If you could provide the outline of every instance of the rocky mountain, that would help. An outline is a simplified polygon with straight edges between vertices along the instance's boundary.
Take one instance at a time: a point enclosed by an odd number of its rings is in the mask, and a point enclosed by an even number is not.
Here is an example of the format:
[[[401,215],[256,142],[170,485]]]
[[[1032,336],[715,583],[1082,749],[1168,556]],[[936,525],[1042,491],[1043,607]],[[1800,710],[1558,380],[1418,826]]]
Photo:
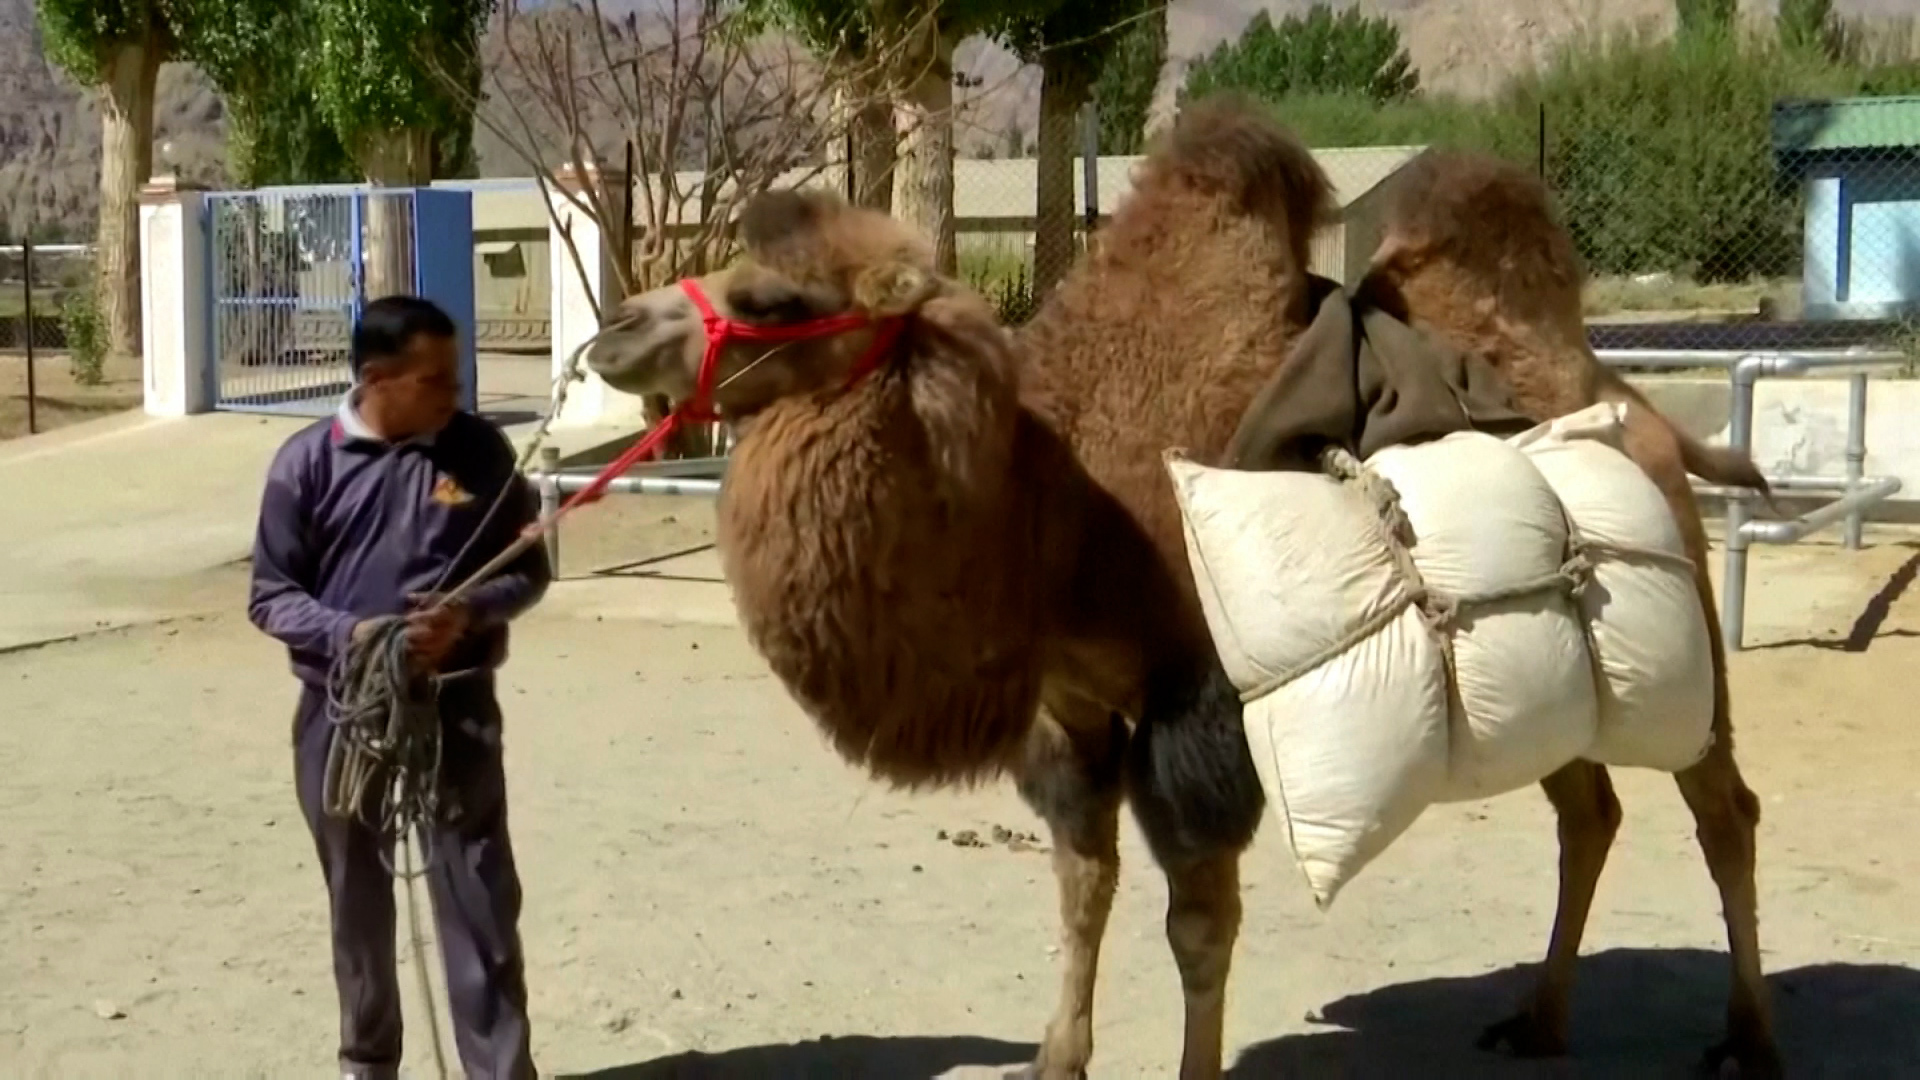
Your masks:
[[[88,233],[96,197],[99,132],[91,98],[45,59],[31,0],[0,0],[0,232],[18,233],[30,219],[70,237]],[[1673,0],[1355,0],[1363,8],[1395,17],[1424,84],[1434,90],[1471,95],[1486,93],[1511,71],[1534,64],[1567,35],[1642,21],[1670,24]],[[976,87],[963,93],[960,140],[964,153],[1001,151],[1033,129],[1038,89],[1037,73],[991,43],[968,42],[957,59]],[[157,167],[212,181],[221,178],[224,157],[223,107],[217,95],[191,66],[171,65],[163,69],[156,117]],[[1311,0],[1171,0],[1169,15],[1170,62],[1161,85],[1161,109],[1168,110],[1187,62],[1237,33],[1262,8],[1278,16],[1307,7]],[[1912,14],[1916,0],[1838,0],[1835,8],[1852,17]],[[493,176],[523,173],[522,163],[484,135],[478,138],[482,172]],[[1748,15],[1769,15],[1774,0],[1744,0]]]

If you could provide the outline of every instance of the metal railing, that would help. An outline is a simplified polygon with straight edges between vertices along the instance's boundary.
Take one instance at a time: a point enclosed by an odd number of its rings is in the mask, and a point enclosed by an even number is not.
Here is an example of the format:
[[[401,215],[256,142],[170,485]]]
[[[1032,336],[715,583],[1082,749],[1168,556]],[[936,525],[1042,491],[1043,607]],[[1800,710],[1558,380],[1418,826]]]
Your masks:
[[[717,497],[728,461],[723,456],[650,462],[636,465],[607,485],[610,493],[631,494]],[[587,488],[602,466],[562,466],[558,447],[542,447],[540,468],[529,476],[538,489],[542,518],[549,518],[558,511],[566,496]],[[557,571],[560,564],[560,530],[556,524],[544,537],[550,565]]]
[[[1838,477],[1795,475],[1766,477],[1775,491],[1784,494],[1839,492],[1839,497],[1795,517],[1782,520],[1753,520],[1754,491],[1695,482],[1695,491],[1725,499],[1725,551],[1719,617],[1727,651],[1742,649],[1749,554],[1752,544],[1790,545],[1844,519],[1843,543],[1856,551],[1862,544],[1865,511],[1901,490],[1900,478],[1865,476],[1868,372],[1850,372],[1845,475]],[[1731,383],[1728,445],[1751,455],[1755,388],[1760,379],[1797,376],[1819,370],[1897,366],[1909,362],[1903,353],[1866,350],[1817,353],[1769,353],[1615,350],[1597,354],[1609,366],[1649,369],[1724,369]]]

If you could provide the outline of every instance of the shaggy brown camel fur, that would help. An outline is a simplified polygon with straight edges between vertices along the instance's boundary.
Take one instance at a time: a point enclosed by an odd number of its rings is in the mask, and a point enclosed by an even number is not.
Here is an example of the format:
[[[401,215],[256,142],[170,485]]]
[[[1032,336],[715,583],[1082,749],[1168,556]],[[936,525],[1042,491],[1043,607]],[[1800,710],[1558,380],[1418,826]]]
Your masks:
[[[1232,689],[1219,669],[1187,569],[1178,511],[1159,454],[1178,444],[1204,459],[1222,452],[1248,401],[1283,357],[1306,315],[1306,245],[1331,205],[1329,184],[1308,151],[1257,109],[1226,101],[1190,108],[1146,162],[1094,255],[1063,282],[1018,345],[971,292],[935,276],[924,245],[891,220],[818,195],[772,194],[754,201],[740,223],[746,259],[695,284],[721,316],[761,325],[792,325],[847,312],[905,321],[897,350],[873,375],[852,381],[872,329],[786,344],[735,342],[719,350],[713,401],[742,431],[718,508],[724,567],[752,641],[842,754],[884,780],[910,786],[971,782],[1007,772],[1051,828],[1065,936],[1065,982],[1033,1071],[1047,1080],[1083,1076],[1092,1052],[1092,1005],[1098,954],[1117,882],[1119,809],[1129,799],[1170,884],[1166,929],[1186,993],[1184,1080],[1220,1076],[1226,977],[1239,920],[1238,861],[1265,808]],[[629,298],[588,361],[614,387],[690,398],[706,355],[702,321],[684,289],[670,287]]]
[[[969,783],[1008,773],[1051,830],[1065,941],[1062,991],[1032,1072],[1045,1080],[1083,1076],[1092,1053],[1092,1003],[1101,944],[1117,882],[1119,812],[1129,802],[1170,887],[1165,929],[1186,997],[1182,1080],[1220,1076],[1225,990],[1240,917],[1238,865],[1265,808],[1234,693],[1219,666],[1188,573],[1179,514],[1159,455],[1170,445],[1215,460],[1308,319],[1307,243],[1330,209],[1330,186],[1308,152],[1258,107],[1218,98],[1189,107],[1145,161],[1097,247],[1015,340],[975,295],[935,275],[925,246],[893,221],[822,196],[785,193],[755,199],[740,222],[747,258],[694,284],[721,317],[754,326],[796,328],[852,312],[872,324],[780,344],[734,339],[704,321],[687,290],[671,286],[629,298],[588,361],[615,388],[698,400],[705,368],[713,402],[741,431],[719,507],[722,557],[745,627],[775,672],[848,761],[903,787]],[[898,327],[898,344],[870,375],[861,361],[879,333]]]
[[[1710,630],[1716,690],[1712,746],[1703,760],[1676,779],[1696,823],[1698,840],[1722,899],[1733,966],[1727,1040],[1707,1053],[1711,1068],[1731,1060],[1746,1078],[1780,1075],[1758,940],[1754,839],[1760,806],[1735,763],[1725,658],[1707,565],[1708,542],[1688,479],[1688,471],[1715,482],[1766,491],[1766,482],[1743,454],[1703,446],[1676,429],[1590,351],[1581,305],[1582,267],[1543,183],[1522,167],[1470,153],[1429,153],[1397,178],[1381,245],[1359,293],[1417,327],[1487,360],[1507,378],[1522,412],[1540,422],[1601,401],[1627,403],[1626,451],[1661,488],[1683,532]],[[1558,909],[1542,974],[1521,1013],[1487,1030],[1482,1045],[1505,1045],[1521,1055],[1557,1055],[1566,1051],[1568,1001],[1583,929],[1622,812],[1604,768],[1582,761],[1551,775],[1542,785],[1558,816],[1561,851]]]

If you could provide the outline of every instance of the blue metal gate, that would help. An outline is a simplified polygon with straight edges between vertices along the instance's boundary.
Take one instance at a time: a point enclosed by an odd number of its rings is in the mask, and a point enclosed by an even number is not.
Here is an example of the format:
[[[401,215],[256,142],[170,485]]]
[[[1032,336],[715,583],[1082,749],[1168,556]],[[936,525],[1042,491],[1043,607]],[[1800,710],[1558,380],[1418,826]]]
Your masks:
[[[348,351],[351,329],[367,299],[406,291],[436,301],[460,326],[463,408],[474,409],[477,398],[471,195],[463,190],[377,189],[358,184],[216,193],[207,198],[210,357],[215,409],[322,416],[334,411],[351,384]]]

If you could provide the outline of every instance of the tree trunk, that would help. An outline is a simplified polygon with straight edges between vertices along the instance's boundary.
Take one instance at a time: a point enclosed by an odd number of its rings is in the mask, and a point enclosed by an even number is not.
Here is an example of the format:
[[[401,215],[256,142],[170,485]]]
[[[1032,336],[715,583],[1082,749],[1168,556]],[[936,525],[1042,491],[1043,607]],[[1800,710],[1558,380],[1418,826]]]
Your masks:
[[[854,205],[890,213],[897,136],[892,105],[865,81],[843,82],[834,89],[832,135],[829,157],[831,163],[849,171],[844,194]]]
[[[414,261],[411,199],[375,191],[368,195],[365,216],[365,298],[370,299],[413,292]],[[426,186],[431,180],[433,133],[426,129],[404,128],[372,133],[362,138],[356,157],[369,183],[376,188]]]
[[[852,151],[851,167],[853,171],[852,201],[855,205],[891,213],[898,136],[895,128],[892,104],[877,94],[864,94],[853,103],[846,124]]]
[[[96,270],[96,296],[106,331],[109,355],[128,359],[142,353],[138,192],[151,176],[153,152],[153,115],[158,70],[163,57],[158,42],[148,41],[111,46],[104,59],[102,89],[102,148]]]
[[[1079,116],[1092,90],[1084,64],[1056,61],[1057,52],[1043,56],[1036,170],[1036,220],[1033,295],[1037,305],[1065,275],[1075,259],[1075,215],[1073,170],[1080,133]]]
[[[911,50],[904,70],[910,74],[897,114],[900,143],[894,178],[893,208],[895,215],[918,229],[932,245],[939,273],[954,274],[957,266],[953,213],[954,174],[952,41],[932,28],[930,20],[922,20],[929,24],[916,48]]]

